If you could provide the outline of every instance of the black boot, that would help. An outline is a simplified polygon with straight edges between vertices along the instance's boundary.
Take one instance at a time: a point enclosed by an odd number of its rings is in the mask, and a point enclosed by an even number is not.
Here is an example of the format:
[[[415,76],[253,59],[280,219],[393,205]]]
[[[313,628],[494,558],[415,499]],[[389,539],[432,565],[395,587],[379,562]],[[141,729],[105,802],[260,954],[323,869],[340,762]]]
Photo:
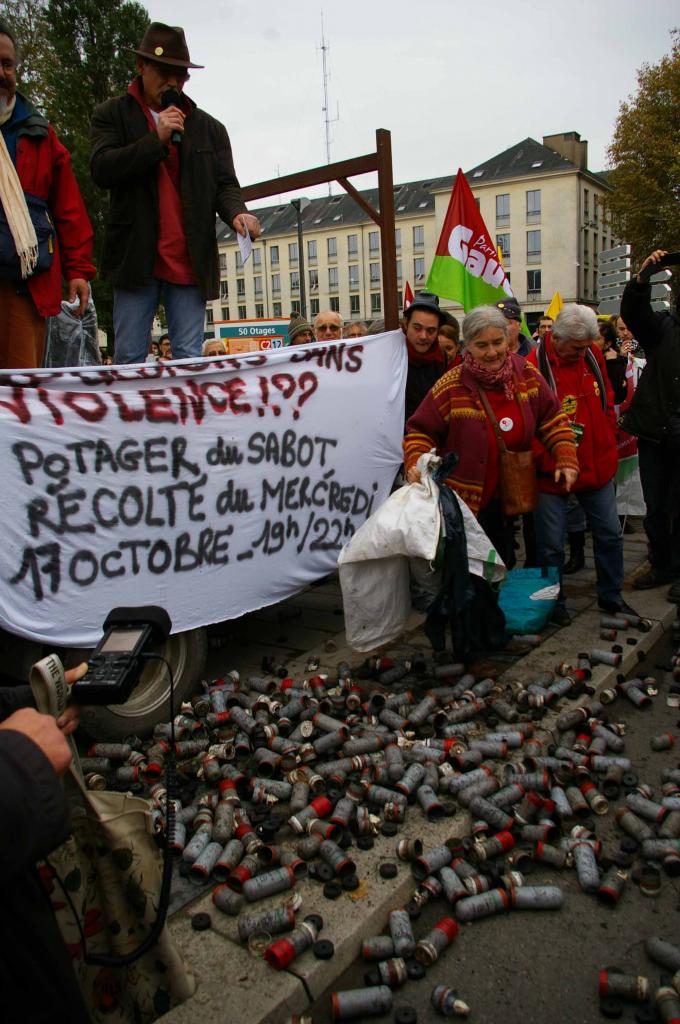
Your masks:
[[[573,574],[584,568],[585,564],[584,550],[585,550],[585,531],[577,531],[568,533],[570,556],[563,568],[563,573],[567,575]]]

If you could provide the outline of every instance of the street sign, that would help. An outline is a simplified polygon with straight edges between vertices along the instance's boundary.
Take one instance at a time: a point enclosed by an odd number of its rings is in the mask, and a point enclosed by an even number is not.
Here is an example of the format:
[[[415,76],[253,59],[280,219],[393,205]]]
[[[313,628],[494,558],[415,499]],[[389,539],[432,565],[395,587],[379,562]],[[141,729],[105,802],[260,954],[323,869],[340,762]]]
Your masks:
[[[288,335],[288,320],[284,318],[256,319],[228,321],[214,321],[215,337],[225,341],[230,355],[247,352],[281,348],[289,344]]]
[[[625,285],[624,283],[608,284],[604,284],[598,283],[597,295],[598,299],[604,299],[616,297],[620,297],[622,295]]]
[[[599,269],[598,276],[598,284],[606,285],[610,285],[627,282],[630,278],[630,272],[624,269],[618,270],[611,273],[606,273],[601,269]]]
[[[599,255],[599,261],[604,262],[608,260],[615,259],[626,256],[629,256],[631,252],[631,247],[628,243],[627,244],[619,245],[608,250],[603,250]]]
[[[667,301],[669,298],[671,293],[671,289],[669,285],[664,283],[656,283],[652,285],[651,294],[651,299],[663,299]]]
[[[613,298],[611,299],[607,299],[599,303],[598,308],[598,314],[618,314],[620,311],[620,298]]]
[[[667,300],[657,299],[651,302],[651,308],[655,311],[664,311],[668,312],[670,309],[670,304]]]
[[[631,265],[631,261],[629,257],[618,258],[607,262],[603,262],[600,254],[597,259],[598,269],[600,274],[608,274],[611,272],[625,270],[630,271]]]

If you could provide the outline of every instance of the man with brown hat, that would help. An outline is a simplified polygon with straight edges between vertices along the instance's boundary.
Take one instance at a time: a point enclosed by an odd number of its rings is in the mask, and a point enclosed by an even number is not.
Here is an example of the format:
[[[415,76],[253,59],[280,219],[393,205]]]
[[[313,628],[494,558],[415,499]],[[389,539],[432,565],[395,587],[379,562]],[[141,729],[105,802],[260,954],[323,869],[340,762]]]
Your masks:
[[[95,183],[111,191],[110,210],[101,261],[101,274],[114,285],[115,358],[117,363],[144,363],[151,326],[160,300],[164,303],[175,358],[200,357],[204,331],[205,302],[218,296],[220,278],[215,226],[215,214],[242,236],[258,237],[261,228],[256,217],[247,213],[233,164],[230,142],[224,126],[199,108],[183,92],[191,68],[202,67],[191,62],[183,29],[156,22],[150,24],[136,53],[138,73],[125,95],[109,100],[95,108],[91,128],[91,171]]]

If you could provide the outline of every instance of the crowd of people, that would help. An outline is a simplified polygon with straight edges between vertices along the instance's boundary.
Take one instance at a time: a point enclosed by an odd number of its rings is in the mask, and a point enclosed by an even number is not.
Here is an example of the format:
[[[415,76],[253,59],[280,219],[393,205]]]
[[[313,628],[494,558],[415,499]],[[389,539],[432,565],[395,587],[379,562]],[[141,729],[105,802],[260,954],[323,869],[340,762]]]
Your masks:
[[[543,316],[533,337],[521,331],[522,312],[514,297],[472,310],[462,322],[462,352],[458,351],[456,332],[434,294],[419,293],[405,314],[403,323],[408,359],[404,463],[407,481],[419,480],[418,456],[433,449],[441,456],[454,452],[458,461],[446,481],[473,511],[508,568],[516,564],[516,529],[522,517],[527,566],[555,566],[558,571],[561,592],[551,618],[559,627],[570,623],[562,583],[563,576],[584,567],[586,528],[592,533],[598,605],[604,612],[637,614],[623,597],[623,525],[617,513],[615,480],[620,459],[638,451],[651,569],[634,580],[636,590],[669,584],[668,601],[680,603],[680,323],[677,313],[652,312],[650,287],[639,275],[625,287],[621,315],[600,322],[591,307],[567,303],[554,320]],[[648,362],[636,389],[632,353],[639,347]],[[658,249],[643,262],[640,272],[661,260],[666,252]],[[514,506],[507,493],[513,488],[524,496]],[[571,551],[566,559],[567,536]]]

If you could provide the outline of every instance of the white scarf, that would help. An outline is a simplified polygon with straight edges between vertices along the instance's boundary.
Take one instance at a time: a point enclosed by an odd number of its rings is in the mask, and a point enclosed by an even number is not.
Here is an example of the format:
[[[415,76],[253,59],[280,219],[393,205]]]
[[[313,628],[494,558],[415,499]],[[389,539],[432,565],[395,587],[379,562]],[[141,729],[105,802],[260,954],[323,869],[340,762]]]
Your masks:
[[[38,257],[38,243],[34,227],[30,217],[22,187],[14,165],[9,154],[2,132],[0,132],[0,199],[15,246],[20,263],[22,278],[27,278],[32,272],[36,265]],[[16,100],[16,95],[0,113],[0,125],[8,121],[13,111]]]

